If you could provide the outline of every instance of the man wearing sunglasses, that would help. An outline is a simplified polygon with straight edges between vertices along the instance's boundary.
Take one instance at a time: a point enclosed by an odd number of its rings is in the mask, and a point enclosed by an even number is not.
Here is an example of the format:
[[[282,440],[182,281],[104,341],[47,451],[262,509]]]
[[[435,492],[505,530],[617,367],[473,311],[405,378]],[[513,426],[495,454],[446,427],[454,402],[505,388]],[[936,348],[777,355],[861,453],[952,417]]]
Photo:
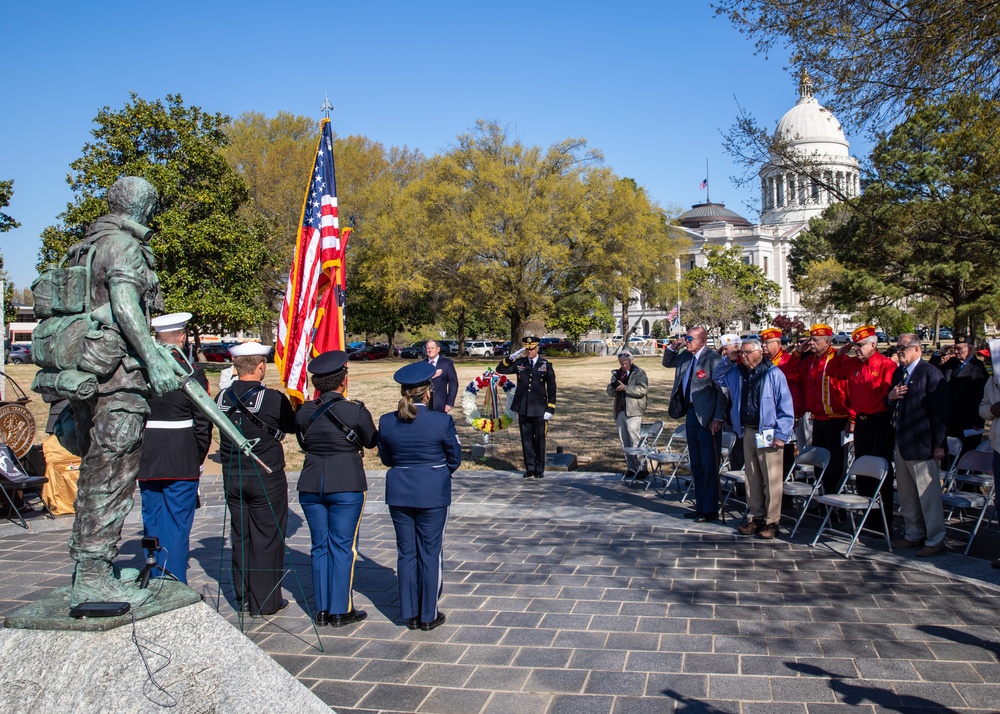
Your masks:
[[[707,347],[707,331],[702,326],[689,329],[685,337],[676,341],[664,350],[662,365],[666,368],[675,368],[671,405],[680,404],[680,412],[670,411],[674,418],[685,417],[692,476],[695,489],[695,510],[685,516],[700,521],[716,521],[719,516],[720,486],[718,470],[720,460],[721,440],[719,435],[726,406],[726,398],[713,379],[722,359],[718,353]]]
[[[893,548],[922,548],[915,553],[921,557],[932,557],[944,552],[945,530],[939,464],[944,459],[949,402],[946,382],[938,369],[923,361],[921,342],[915,334],[907,333],[898,336],[900,364],[893,376],[886,403],[892,413],[896,447],[895,474],[901,509],[905,524],[904,537],[892,542]]]

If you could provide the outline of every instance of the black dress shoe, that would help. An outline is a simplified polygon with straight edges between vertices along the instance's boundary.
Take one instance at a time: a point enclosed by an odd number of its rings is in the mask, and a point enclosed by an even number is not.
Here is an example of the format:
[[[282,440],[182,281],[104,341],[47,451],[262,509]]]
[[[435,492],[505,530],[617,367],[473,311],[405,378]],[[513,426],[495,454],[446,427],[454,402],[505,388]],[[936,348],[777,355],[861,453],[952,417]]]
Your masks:
[[[315,624],[318,626],[324,626],[328,625],[330,621],[330,617],[328,611],[320,611],[316,613]]]
[[[408,618],[407,625],[408,630],[417,630],[419,627],[419,617]]]
[[[332,627],[341,627],[365,620],[368,614],[364,611],[352,610],[351,612],[343,614],[338,614],[330,615],[329,620],[329,625]]]
[[[684,514],[684,518],[689,519],[697,519],[702,517],[702,513],[696,511],[692,511]]]
[[[695,518],[695,522],[711,522],[719,519],[719,513],[710,513],[708,514],[702,514]]]
[[[521,476],[526,479],[530,479],[534,476],[533,472],[527,471]]]
[[[425,631],[430,631],[445,623],[446,617],[444,613],[439,612],[437,617],[432,621],[428,623],[426,622],[420,622],[419,625],[420,630]]]
[[[544,477],[544,473],[542,472],[537,472],[535,473],[534,474],[534,478],[539,479]]]
[[[288,608],[290,603],[287,599],[282,599],[278,607],[271,611],[257,613],[260,615],[263,616],[271,616],[283,611]]]

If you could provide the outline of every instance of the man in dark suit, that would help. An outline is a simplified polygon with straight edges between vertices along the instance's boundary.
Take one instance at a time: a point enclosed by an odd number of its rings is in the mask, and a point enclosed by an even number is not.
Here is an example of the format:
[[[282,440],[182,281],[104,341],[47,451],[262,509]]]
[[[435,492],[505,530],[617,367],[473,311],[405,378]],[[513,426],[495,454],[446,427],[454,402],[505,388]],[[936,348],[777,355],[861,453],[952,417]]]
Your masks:
[[[517,385],[513,400],[513,411],[517,414],[525,466],[524,478],[543,478],[546,454],[545,443],[547,423],[553,416],[556,402],[556,380],[554,366],[547,360],[539,356],[539,339],[535,336],[527,336],[522,339],[523,348],[503,358],[495,371],[501,374],[517,374]]]
[[[434,340],[428,340],[425,345],[428,363],[434,366],[436,370],[431,381],[433,390],[430,407],[432,411],[450,413],[455,403],[458,393],[458,379],[453,361],[449,358],[440,355],[440,345]]]
[[[894,548],[922,547],[916,554],[922,557],[935,556],[944,551],[945,534],[939,464],[944,459],[948,413],[948,398],[947,385],[939,370],[922,360],[922,348],[919,338],[913,333],[899,335],[898,342],[900,365],[895,372],[886,400],[891,413],[897,451],[895,459],[896,484],[905,525],[904,537],[892,542]]]
[[[696,498],[695,510],[685,516],[699,521],[715,521],[719,514],[720,488],[718,471],[720,459],[721,441],[720,434],[728,401],[722,390],[713,380],[721,359],[718,353],[707,347],[707,331],[702,326],[689,329],[683,340],[678,340],[664,351],[662,365],[666,368],[676,368],[671,402],[679,392],[686,410],[686,431]]]
[[[982,361],[977,358],[968,337],[960,335],[955,338],[954,353],[939,365],[947,385],[949,398],[949,415],[946,434],[961,439],[963,453],[974,450],[982,440],[985,420],[979,415],[979,406],[989,376]]]

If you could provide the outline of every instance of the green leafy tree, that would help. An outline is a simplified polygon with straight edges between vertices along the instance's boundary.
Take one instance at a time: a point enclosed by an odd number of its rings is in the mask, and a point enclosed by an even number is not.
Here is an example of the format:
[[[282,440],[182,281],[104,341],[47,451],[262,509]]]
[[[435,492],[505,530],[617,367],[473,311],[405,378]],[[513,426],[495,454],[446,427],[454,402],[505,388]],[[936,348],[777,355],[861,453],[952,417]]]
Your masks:
[[[263,299],[262,278],[269,259],[270,227],[266,219],[253,209],[246,183],[220,153],[228,140],[224,129],[230,118],[185,105],[180,95],[167,95],[166,101],[149,102],[134,94],[122,110],[103,107],[95,119],[94,140],[85,145],[81,157],[73,162],[68,182],[76,196],[60,217],[61,225],[44,230],[41,262],[59,257],[71,243],[82,239],[86,226],[108,210],[103,195],[115,180],[124,174],[147,178],[160,192],[160,209],[151,226],[156,232],[152,244],[168,311],[191,311],[194,315],[193,324],[202,329],[238,330],[259,325],[273,314]]]
[[[614,315],[610,309],[597,295],[589,293],[581,293],[566,297],[558,302],[546,319],[546,326],[550,329],[560,329],[564,331],[572,342],[577,342],[583,335],[592,330],[607,332],[613,328],[615,321]]]
[[[663,321],[659,320],[655,320],[652,324],[650,330],[650,336],[656,339],[661,339],[667,336],[668,333]]]
[[[684,276],[684,286],[689,296],[686,305],[686,313],[693,323],[718,328],[721,332],[736,321],[761,324],[769,322],[768,308],[777,304],[780,289],[777,284],[766,277],[761,269],[744,261],[741,250],[738,246],[727,248],[710,246],[704,249],[707,260],[706,266],[693,268]]]
[[[4,321],[11,321],[17,318],[17,311],[14,305],[15,300],[13,283],[7,279],[6,272],[4,268],[3,258],[0,254],[0,279],[4,280]],[[13,180],[0,181],[0,209],[6,208],[9,204],[13,194]],[[14,218],[0,210],[0,233],[4,233],[21,226]]]
[[[758,54],[768,55],[775,50],[787,51],[790,65],[808,70],[833,96],[832,107],[851,125],[895,123],[901,115],[907,116],[918,100],[939,100],[952,93],[978,94],[995,99],[1000,97],[1000,65],[996,62],[1000,41],[1000,5],[994,0],[913,0],[901,3],[879,0],[715,0],[716,13],[727,17],[740,32],[755,41]]]

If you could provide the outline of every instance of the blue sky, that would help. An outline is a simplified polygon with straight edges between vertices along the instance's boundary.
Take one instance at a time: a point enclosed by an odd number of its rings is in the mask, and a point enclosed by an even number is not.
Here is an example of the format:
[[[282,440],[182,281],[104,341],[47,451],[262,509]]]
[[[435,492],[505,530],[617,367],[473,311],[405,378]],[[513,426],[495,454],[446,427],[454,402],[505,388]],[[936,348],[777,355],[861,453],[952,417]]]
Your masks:
[[[586,0],[491,3],[374,1],[347,3],[259,2],[227,3],[177,0],[167,3],[8,2],[3,12],[5,31],[0,56],[4,70],[4,109],[0,114],[0,179],[15,179],[13,202],[6,211],[23,226],[0,236],[6,270],[20,289],[34,280],[40,232],[64,209],[72,194],[65,182],[69,163],[79,156],[100,107],[123,108],[132,89],[148,100],[179,92],[187,103],[234,116],[251,109],[272,115],[282,110],[316,117],[326,92],[335,106],[332,123],[339,135],[362,134],[389,145],[416,147],[429,155],[445,150],[480,118],[500,121],[525,143],[545,146],[569,137],[585,137],[617,174],[637,179],[661,205],[686,208],[706,198],[699,188],[709,157],[711,198],[755,220],[753,187],[738,189],[729,179],[738,170],[723,152],[720,135],[734,122],[740,103],[770,128],[797,99],[797,80],[784,70],[785,56],[756,57],[750,44],[703,0],[642,0],[614,5]],[[866,149],[857,137],[848,137],[857,156]]]

